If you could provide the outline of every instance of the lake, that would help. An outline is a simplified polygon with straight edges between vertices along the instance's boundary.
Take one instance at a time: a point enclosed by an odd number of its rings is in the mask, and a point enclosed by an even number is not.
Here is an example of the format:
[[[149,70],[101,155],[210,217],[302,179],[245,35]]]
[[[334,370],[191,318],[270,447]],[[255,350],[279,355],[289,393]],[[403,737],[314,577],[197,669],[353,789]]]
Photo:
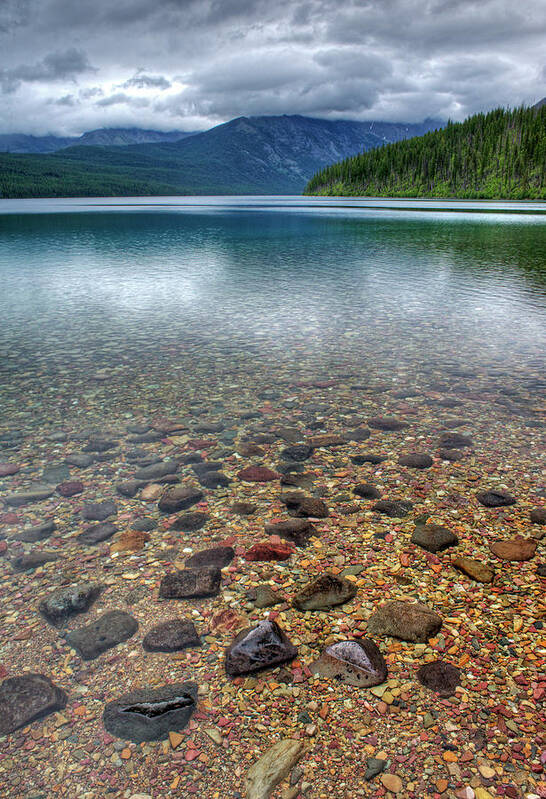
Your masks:
[[[249,761],[262,752],[268,732],[310,741],[314,747],[311,796],[364,796],[366,761],[360,750],[415,757],[415,777],[404,796],[433,795],[445,770],[437,727],[423,728],[423,716],[432,708],[462,752],[479,727],[482,708],[505,705],[520,727],[514,738],[499,721],[480,758],[505,748],[526,791],[535,792],[539,774],[518,761],[539,762],[536,683],[545,657],[538,644],[544,585],[544,397],[546,393],[546,204],[274,197],[0,200],[0,583],[3,594],[1,677],[32,671],[48,676],[66,695],[45,713],[38,688],[35,717],[20,709],[18,696],[0,697],[8,765],[0,770],[12,797],[46,796],[61,782],[71,798],[142,793],[171,795],[237,796]],[[385,599],[424,602],[444,619],[443,627],[401,642],[380,619],[373,627],[394,688],[388,702],[315,663],[326,644],[366,636],[367,621]],[[102,714],[105,706],[136,689],[155,687],[192,679],[199,684],[199,708],[189,725],[178,718],[182,744],[142,742],[131,727],[125,736]],[[225,672],[224,655],[240,628],[275,619],[298,649],[298,661],[285,656],[274,672]],[[162,580],[197,552],[219,546],[234,548],[220,588],[167,600]],[[358,591],[355,598],[305,614],[290,604],[297,591],[328,569]],[[139,627],[95,652],[65,637],[112,609],[136,618]],[[51,624],[39,601],[82,580],[102,586],[84,614],[67,613],[61,624]],[[142,647],[142,635],[178,615],[193,620],[202,642],[157,650]],[[446,690],[415,677],[416,669],[439,658],[458,668],[461,687]],[[441,546],[416,544],[414,532],[432,524],[449,530],[459,539]],[[492,580],[482,580],[451,561],[459,554],[491,568]],[[256,605],[256,589],[265,583],[286,604]],[[447,774],[452,790],[467,784],[476,771],[471,762],[466,771]],[[513,772],[502,772],[484,785],[513,786]],[[285,534],[274,524],[297,519],[301,530]],[[180,485],[195,492],[177,499]],[[432,770],[425,758],[438,751]],[[394,740],[392,723],[403,730]]]

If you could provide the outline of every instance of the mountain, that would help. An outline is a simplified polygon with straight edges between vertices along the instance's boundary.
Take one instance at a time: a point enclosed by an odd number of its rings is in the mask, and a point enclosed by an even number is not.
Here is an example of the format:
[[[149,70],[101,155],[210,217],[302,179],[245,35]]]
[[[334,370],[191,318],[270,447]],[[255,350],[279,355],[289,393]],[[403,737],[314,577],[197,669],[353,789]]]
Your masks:
[[[169,141],[175,141],[193,135],[193,132],[178,131],[164,132],[134,128],[105,128],[87,132],[79,137],[62,137],[51,135],[38,137],[24,134],[0,134],[0,152],[21,153],[48,153],[55,152],[67,147],[76,145],[85,146],[125,146],[134,144]]]
[[[537,110],[546,105],[546,97],[544,97],[534,105],[533,106],[534,109]]]
[[[317,172],[306,187],[305,194],[404,197],[450,197],[468,199],[546,199],[546,103],[530,108],[522,107],[511,110],[499,108],[488,113],[475,114],[461,123],[449,123],[446,127],[410,140],[397,142],[344,160]]]
[[[178,141],[115,147],[68,147],[55,156],[57,168],[61,169],[60,159],[86,163],[89,170],[101,169],[106,166],[110,169],[119,170],[135,179],[169,184],[174,194],[300,194],[313,172],[333,161],[382,144],[422,133],[442,123],[430,121],[417,125],[389,123],[322,120],[296,116],[242,117]]]

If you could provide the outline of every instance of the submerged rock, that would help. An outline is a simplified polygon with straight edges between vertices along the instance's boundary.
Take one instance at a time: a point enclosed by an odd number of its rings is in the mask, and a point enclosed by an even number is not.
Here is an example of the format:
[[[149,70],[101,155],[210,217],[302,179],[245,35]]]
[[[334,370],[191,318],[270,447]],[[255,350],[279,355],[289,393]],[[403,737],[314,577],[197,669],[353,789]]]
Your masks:
[[[288,447],[282,450],[280,454],[281,459],[288,461],[303,461],[308,459],[313,453],[313,447],[305,444],[301,444]]]
[[[411,538],[411,542],[430,552],[435,553],[458,544],[458,537],[451,531],[447,528],[436,524],[417,524]]]
[[[293,519],[274,523],[265,523],[265,532],[270,535],[275,535],[293,542],[298,546],[305,546],[311,536],[316,536],[318,533],[314,525],[305,519]]]
[[[238,515],[244,516],[248,516],[254,514],[257,509],[257,507],[254,503],[242,501],[234,503],[231,507],[232,512]]]
[[[381,495],[376,487],[369,483],[361,483],[354,486],[352,490],[355,494],[361,498],[370,500],[373,499],[379,499]]]
[[[546,525],[546,507],[541,507],[531,510],[530,515],[530,519],[532,523],[540,525]]]
[[[11,677],[4,680],[0,686],[0,735],[6,735],[65,707],[67,702],[67,694],[61,689],[54,685],[50,679],[44,675],[35,673],[30,673],[19,676]]]
[[[442,435],[439,440],[439,444],[441,448],[450,449],[460,449],[474,446],[472,440],[468,437],[455,432],[450,432]]]
[[[246,777],[246,799],[269,799],[275,787],[288,776],[292,769],[306,752],[306,744],[300,740],[284,739],[277,742],[260,757],[250,768]]]
[[[99,521],[100,522],[104,521],[109,517],[117,514],[117,507],[113,501],[102,501],[104,502],[88,503],[84,504],[82,511],[82,517],[87,520]]]
[[[371,418],[368,423],[371,428],[383,431],[398,431],[407,428],[409,424],[394,417],[381,416]]]
[[[422,603],[394,600],[379,607],[372,615],[368,621],[368,632],[373,636],[391,636],[406,641],[420,643],[425,643],[439,631],[442,625],[442,618]]]
[[[54,486],[45,486],[41,485],[29,489],[25,491],[9,494],[2,498],[3,502],[7,505],[13,507],[21,507],[27,504],[35,503],[46,499],[53,495],[54,491]]]
[[[95,545],[111,538],[118,530],[117,526],[108,522],[107,522],[89,526],[84,532],[78,535],[77,539],[82,543],[88,545]]]
[[[233,676],[250,673],[275,666],[294,659],[297,654],[297,649],[290,641],[282,629],[273,621],[266,620],[251,628],[246,628],[239,633],[226,651],[225,662],[225,668],[228,675]]]
[[[385,456],[371,453],[366,453],[353,456],[351,458],[352,463],[359,466],[368,463],[372,465],[377,465],[389,459]]]
[[[106,705],[103,715],[103,723],[106,730],[116,737],[139,743],[146,741],[163,740],[167,738],[170,731],[179,731],[187,725],[197,705],[197,684],[189,681],[162,686],[161,688],[137,690],[124,695]]]
[[[280,475],[278,473],[274,472],[266,467],[260,466],[249,466],[238,473],[238,478],[243,481],[250,482],[270,482],[279,479]]]
[[[147,466],[140,469],[135,473],[134,478],[135,480],[144,481],[152,481],[159,478],[176,473],[178,469],[178,463],[174,461],[161,461]]]
[[[359,687],[371,687],[384,682],[387,677],[387,668],[386,663],[377,645],[370,639],[363,639],[338,642],[327,647],[321,654],[318,660],[310,665],[311,672],[318,675]]]
[[[503,541],[497,541],[489,544],[490,549],[494,555],[501,559],[511,561],[527,561],[534,557],[537,547],[537,542],[533,539],[516,537],[512,539]]]
[[[324,501],[317,497],[295,496],[288,496],[286,502],[287,508],[290,514],[298,518],[325,518],[329,516],[329,511],[328,507]]]
[[[186,567],[190,568],[211,567],[215,567],[221,569],[229,565],[235,556],[235,550],[230,546],[217,546],[196,553],[188,558],[185,563]]]
[[[452,565],[476,581],[484,583],[491,583],[494,578],[494,571],[488,566],[482,562],[465,556],[458,556],[452,560]]]
[[[203,499],[203,494],[201,490],[195,487],[183,485],[170,488],[165,491],[158,503],[158,507],[160,511],[170,514],[185,510],[194,505]]]
[[[159,597],[167,599],[195,598],[215,596],[219,593],[221,581],[221,570],[216,567],[204,567],[202,568],[193,568],[167,574],[161,581],[159,592]]]
[[[72,615],[86,612],[97,599],[104,587],[101,583],[82,582],[73,586],[57,589],[40,602],[39,610],[49,623],[60,628]]]
[[[352,599],[357,594],[357,588],[355,584],[343,578],[329,573],[325,573],[309,583],[307,586],[294,597],[293,604],[298,609],[303,611],[310,610],[319,610],[328,609],[346,602]]]
[[[256,608],[261,609],[273,606],[284,602],[284,598],[275,591],[267,584],[261,584],[257,586],[253,603]]]
[[[49,520],[39,525],[23,529],[20,533],[15,534],[12,538],[14,540],[18,540],[27,543],[36,543],[49,537],[56,529],[56,525],[53,520]]]
[[[445,697],[452,695],[460,684],[460,670],[452,665],[441,660],[426,663],[417,670],[417,677],[420,683],[429,689]]]
[[[486,507],[491,507],[489,508],[510,506],[516,503],[516,499],[508,493],[500,490],[489,490],[491,491],[482,492],[476,495],[476,497],[480,503]]]
[[[197,647],[201,645],[201,640],[192,621],[184,619],[173,619],[159,624],[153,627],[145,636],[142,643],[143,647],[146,651],[174,652],[191,647]]]
[[[288,559],[294,552],[292,548],[283,544],[276,544],[269,542],[261,542],[253,545],[250,549],[245,552],[244,557],[247,561],[283,561]]]
[[[383,514],[392,518],[403,518],[410,512],[413,506],[411,502],[404,500],[380,500],[372,506],[372,510]]]
[[[205,513],[196,511],[197,512],[189,512],[181,515],[171,524],[169,529],[181,532],[193,532],[199,530],[206,524],[210,517]]]
[[[77,629],[69,633],[66,638],[67,643],[76,650],[82,659],[87,660],[94,659],[107,650],[127,640],[134,635],[138,628],[138,622],[129,614],[123,611],[115,610],[104,614],[88,625]]]
[[[398,461],[400,465],[411,468],[423,469],[430,468],[433,464],[433,458],[427,454],[419,453],[413,453],[406,455],[400,456]]]
[[[30,552],[17,557],[10,561],[14,571],[21,572],[35,569],[49,562],[53,562],[59,559],[60,555],[54,552],[34,550]]]

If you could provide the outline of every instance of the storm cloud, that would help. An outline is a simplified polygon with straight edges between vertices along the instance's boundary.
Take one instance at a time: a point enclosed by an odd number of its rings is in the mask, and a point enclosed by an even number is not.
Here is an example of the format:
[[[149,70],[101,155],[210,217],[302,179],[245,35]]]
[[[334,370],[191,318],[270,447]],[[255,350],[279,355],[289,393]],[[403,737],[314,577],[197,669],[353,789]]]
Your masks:
[[[4,0],[0,7],[0,87],[4,106],[0,131],[74,134],[102,126],[138,126],[161,129],[203,129],[240,115],[296,113],[332,118],[370,119],[414,122],[427,117],[461,119],[471,113],[501,105],[534,103],[546,94],[546,18],[543,0],[515,4],[507,0],[344,0],[218,0],[96,0],[92,3],[75,3],[71,0]]]

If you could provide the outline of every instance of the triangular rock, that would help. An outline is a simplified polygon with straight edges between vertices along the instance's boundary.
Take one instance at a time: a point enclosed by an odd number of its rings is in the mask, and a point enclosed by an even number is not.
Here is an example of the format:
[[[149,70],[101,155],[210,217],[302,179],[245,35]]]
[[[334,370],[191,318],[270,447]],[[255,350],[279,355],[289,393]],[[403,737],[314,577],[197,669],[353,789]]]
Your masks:
[[[289,640],[283,630],[273,621],[266,620],[260,623],[256,627],[243,629],[237,636],[227,650],[225,658],[225,668],[228,675],[233,676],[250,673],[275,666],[293,660],[297,654],[297,649]]]

